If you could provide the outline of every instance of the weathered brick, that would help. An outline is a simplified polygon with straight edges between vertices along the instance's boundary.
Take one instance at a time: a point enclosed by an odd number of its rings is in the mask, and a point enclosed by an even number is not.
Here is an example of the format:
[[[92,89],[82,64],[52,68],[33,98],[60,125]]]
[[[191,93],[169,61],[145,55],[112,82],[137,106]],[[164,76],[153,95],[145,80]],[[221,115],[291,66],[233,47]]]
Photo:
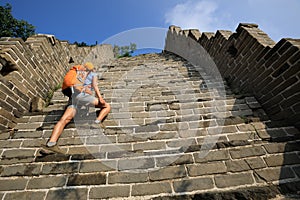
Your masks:
[[[124,185],[120,186],[117,186],[93,187],[90,189],[89,195],[89,198],[94,199],[107,199],[117,197],[119,198],[124,197],[129,197],[130,193],[130,185]]]
[[[154,132],[159,131],[159,129],[158,125],[148,125],[144,126],[140,126],[135,128],[135,132],[137,133],[142,132]]]
[[[0,165],[9,165],[16,164],[25,163],[29,163],[34,162],[35,158],[33,156],[31,157],[25,157],[9,158],[2,158],[0,161]]]
[[[157,167],[162,167],[172,165],[176,165],[187,164],[194,163],[193,158],[193,156],[189,154],[184,154],[186,155],[177,155],[159,157],[155,158],[155,160]]]
[[[258,137],[256,133],[257,132],[247,132],[241,133],[237,132],[236,134],[232,134],[227,136],[230,142],[231,141],[248,141],[257,139]]]
[[[0,117],[0,123],[1,125],[7,127],[3,130],[6,130],[9,125],[7,124],[9,124],[9,120],[1,116]]]
[[[0,140],[6,140],[10,139],[11,135],[10,132],[3,132],[5,133],[0,133]]]
[[[263,146],[255,146],[253,147],[247,147],[235,149],[231,149],[230,151],[230,155],[235,159],[247,157],[251,157],[265,155],[266,153],[262,147]]]
[[[258,130],[265,129],[267,127],[265,123],[261,122],[252,122],[251,125],[254,126],[255,129]]]
[[[60,138],[58,142],[58,143],[60,146],[73,145],[80,145],[84,144],[85,138],[73,137],[69,138]],[[94,142],[97,143],[97,142],[98,141]],[[90,137],[93,138],[95,137]],[[93,144],[92,142],[91,144]],[[102,140],[102,137],[101,138]]]
[[[141,113],[145,111],[145,107],[143,106],[135,106],[133,107],[129,107],[129,112],[133,113],[132,114],[132,116],[133,118],[135,114],[139,115],[137,114]],[[146,113],[144,113],[148,115],[150,114]]]
[[[176,112],[177,116],[186,116],[193,115],[194,114],[193,109],[184,109],[180,110],[177,110]],[[204,114],[203,110],[201,109],[200,109],[196,111],[201,112],[202,111],[201,115],[202,114]],[[198,116],[198,119],[201,119],[201,116]]]
[[[166,104],[153,104],[149,103],[147,106],[146,111],[157,111],[164,110],[168,110],[168,108]]]
[[[291,169],[292,168],[286,167],[277,167],[273,168],[269,168],[265,169],[255,170],[255,177],[257,181],[261,181],[266,182],[282,180],[296,177]]]
[[[141,196],[158,194],[163,193],[171,193],[172,191],[172,190],[171,186],[169,182],[159,182],[155,183],[150,183],[136,184],[132,186],[131,196]]]
[[[70,159],[70,155],[62,154],[48,154],[50,155],[45,155],[37,156],[35,160],[35,162],[52,162],[67,161]]]
[[[8,166],[4,167],[1,173],[0,172],[1,176],[28,176],[39,175],[41,169],[41,165],[39,164],[25,164],[27,165],[22,165]]]
[[[22,151],[21,151],[18,149],[11,149],[13,150],[8,149],[10,150],[5,150],[2,155],[2,158],[15,158],[30,157],[34,157],[35,152],[35,148],[34,150],[32,149],[22,149]]]
[[[158,118],[169,117],[173,117],[177,114],[176,113],[175,111],[171,111],[167,110],[169,111],[156,111],[156,115]]]
[[[130,112],[124,113],[126,112],[122,113],[115,113],[110,116],[114,119],[127,119],[131,118],[132,114]]]
[[[254,158],[246,158],[245,160],[251,169],[258,169],[266,167],[266,163],[264,161],[261,157],[256,157]]]
[[[240,173],[238,174],[234,173],[236,174],[220,175],[215,177],[215,183],[218,188],[224,188],[234,186],[238,186],[252,184],[254,183],[253,175],[252,177],[251,173]]]
[[[44,199],[46,196],[46,191],[24,191],[20,192],[16,192],[10,193],[6,193],[5,198],[5,199],[9,200],[10,199],[20,199],[24,200],[37,199]]]
[[[46,200],[54,200],[58,198],[59,197],[63,197],[65,199],[71,199],[82,200],[86,200],[88,196],[88,189],[86,188],[77,188],[67,189],[63,188],[65,189],[49,190],[49,192],[47,194]]]
[[[118,165],[118,169],[121,170],[128,170],[145,169],[154,168],[155,165],[154,158],[134,158],[136,159],[131,159],[119,160]]]
[[[85,173],[92,172],[103,172],[115,170],[117,167],[117,161],[113,160],[109,161],[95,161],[87,162],[89,161],[83,162],[81,162],[79,172]]]
[[[195,161],[195,162],[200,163],[208,162],[213,161],[217,161],[228,160],[229,158],[229,154],[228,150],[212,150],[204,157],[202,157],[202,154],[196,153],[193,154]]]
[[[190,129],[194,129],[203,128],[213,127],[217,125],[216,121],[214,120],[197,121],[195,120],[200,120],[193,117],[192,119],[188,117],[189,118],[183,118],[182,122],[183,121],[195,121],[193,122],[189,122],[189,125]],[[214,133],[210,133],[212,134],[216,134],[220,132],[219,131],[221,132],[221,128],[216,130],[218,131]]]
[[[0,182],[1,188],[0,186],[0,191],[11,191],[20,190],[24,190],[28,181],[28,179],[26,178],[17,178],[13,179],[5,178],[0,178]]]
[[[80,136],[78,132],[76,130],[70,129],[64,129],[61,136],[60,135],[61,140],[63,138],[68,138]],[[52,132],[52,130],[45,130],[41,133],[43,133],[43,137],[45,138],[49,138],[51,136]],[[36,137],[33,135],[31,135],[31,137]],[[37,133],[36,136],[38,135]]]
[[[281,153],[288,152],[297,151],[299,150],[299,146],[300,142],[289,142],[287,143],[273,143],[265,144],[264,146],[268,153]]]
[[[269,167],[280,166],[285,165],[300,164],[300,160],[299,156],[295,153],[284,153],[286,154],[269,155],[264,158],[265,161]]]
[[[147,112],[135,112],[137,113],[132,113],[132,116],[133,120],[141,118],[150,118],[151,117],[149,113]]]
[[[69,153],[70,155],[77,154],[82,154],[80,155],[89,154],[95,154],[99,153],[99,146],[84,146],[72,147],[73,146],[69,147],[68,155]]]
[[[203,163],[195,165],[187,165],[187,168],[189,176],[199,176],[203,175],[216,174],[224,173],[228,170],[227,169],[226,165],[222,162],[214,162],[210,163]]]
[[[166,145],[165,142],[156,141],[152,141],[150,142],[144,142],[133,144],[133,148],[134,152],[136,150],[153,150],[166,149]]]
[[[21,131],[34,131],[38,128],[42,126],[44,124],[41,122],[37,122],[33,123],[27,123],[21,124],[23,123],[19,124],[21,123],[17,124],[17,126],[15,128],[16,130]]]
[[[1,116],[5,119],[9,120],[10,121],[18,122],[15,118],[12,113],[7,111],[2,108],[0,108],[0,116]],[[1,92],[0,94],[1,96]]]
[[[186,148],[190,146],[191,145],[196,145],[197,143],[195,139],[193,138],[182,138],[180,139],[176,139],[169,141],[166,142],[167,146],[171,148],[176,148],[181,147],[185,148],[186,146]]]
[[[231,161],[226,161],[226,165],[228,169],[228,171],[233,172],[238,172],[250,170],[250,168],[248,164],[245,160],[233,160],[235,161],[229,160]]]
[[[27,187],[27,189],[43,189],[55,187],[62,187],[65,185],[67,178],[66,176],[46,176],[44,177],[39,177],[35,178],[35,177],[29,180]]]
[[[214,185],[213,180],[210,178],[196,178],[194,179],[186,179],[175,181],[174,180],[173,185],[175,192],[188,192],[197,191],[211,189],[215,186]]]
[[[300,174],[300,166],[295,166],[297,167],[293,167],[293,169],[295,173],[299,178]]]
[[[90,145],[96,144],[97,145],[105,144],[116,143],[116,136],[101,136],[97,135],[99,136],[91,137],[86,138],[86,140],[85,144]],[[83,141],[85,140],[81,141],[81,143],[85,142]],[[80,142],[79,140],[78,142]]]
[[[250,124],[242,124],[237,126],[239,130],[243,132],[248,131],[255,131],[254,127]]]
[[[172,166],[170,167],[166,167],[153,171],[149,172],[149,179],[152,181],[162,180],[171,179],[181,178],[186,176],[185,166]]]
[[[133,172],[113,172],[108,174],[108,184],[125,183],[138,183],[147,182],[148,180],[148,173],[142,172],[137,173]]]
[[[115,135],[128,134],[133,134],[134,128],[132,127],[121,127],[123,128],[119,127],[107,127],[105,131],[105,134],[109,135],[113,135],[117,134]],[[104,121],[104,122],[105,123],[107,120]],[[115,126],[117,125],[112,125]]]
[[[196,129],[180,130],[179,133],[180,137],[185,138],[193,137],[202,136],[208,135],[207,129],[205,128],[198,128],[200,129]]]
[[[156,134],[152,136],[150,136],[150,139],[153,140],[159,140],[168,139],[177,138],[178,136],[178,135],[177,131],[161,131]]]
[[[46,174],[44,175],[53,174],[62,174],[73,173],[78,172],[79,163],[72,162],[74,163],[54,163],[44,164],[42,168],[41,174]]]
[[[0,140],[0,147],[3,148],[15,148],[20,147],[20,145],[22,141],[20,140]]]
[[[209,127],[208,130],[209,134],[213,134],[218,133],[220,134],[225,133],[236,133],[237,131],[237,130],[236,126],[225,126],[221,127]]]
[[[166,124],[158,126],[160,127],[160,131],[178,131],[179,127],[179,125],[177,124]]]
[[[131,134],[127,133],[129,134],[121,134],[117,135],[117,139],[118,143],[127,143],[134,142],[147,141],[149,136],[150,135],[142,133],[140,134]]]
[[[93,173],[91,174],[76,174],[69,176],[67,183],[67,186],[74,186],[91,185],[102,185],[106,183],[106,174],[104,173]]]
[[[45,144],[46,144],[47,140],[45,139],[27,139],[22,142],[22,147],[25,148],[36,147],[40,147]]]
[[[15,133],[14,133],[13,137],[14,139],[27,138],[25,139],[32,138],[38,138],[42,137],[43,132],[41,131],[31,131],[33,132],[28,131],[24,132],[19,131]]]

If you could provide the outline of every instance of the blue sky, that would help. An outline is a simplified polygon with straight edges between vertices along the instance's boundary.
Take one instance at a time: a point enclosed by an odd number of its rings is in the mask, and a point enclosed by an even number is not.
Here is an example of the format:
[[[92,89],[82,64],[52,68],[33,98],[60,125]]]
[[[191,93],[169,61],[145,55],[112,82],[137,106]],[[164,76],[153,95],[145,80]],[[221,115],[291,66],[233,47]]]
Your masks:
[[[276,42],[285,37],[295,38],[300,39],[300,28],[298,19],[300,19],[300,0],[146,0],[84,0],[53,0],[49,1],[41,0],[1,0],[0,5],[11,4],[13,16],[18,19],[23,19],[35,26],[37,33],[53,34],[58,40],[67,40],[71,43],[76,42],[84,42],[88,44],[98,44],[111,42],[113,38],[118,38],[124,36],[123,41],[135,43],[134,39],[125,37],[124,32],[136,38],[138,37],[149,42],[158,41],[159,44],[141,45],[137,44],[139,48],[143,47],[152,48],[162,47],[159,45],[164,43],[164,32],[168,29],[169,25],[176,25],[185,29],[194,28],[198,29],[202,32],[215,32],[218,30],[226,30],[235,31],[239,23],[243,22],[250,23],[255,23]]]

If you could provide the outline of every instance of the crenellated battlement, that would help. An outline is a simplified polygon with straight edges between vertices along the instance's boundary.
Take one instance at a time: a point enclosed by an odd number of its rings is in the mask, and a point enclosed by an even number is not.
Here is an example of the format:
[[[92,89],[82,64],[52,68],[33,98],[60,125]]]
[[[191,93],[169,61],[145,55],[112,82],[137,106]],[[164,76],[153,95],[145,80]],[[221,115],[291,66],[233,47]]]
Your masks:
[[[170,26],[166,39],[165,50],[172,52],[186,58],[197,60],[202,59],[200,55],[198,58],[191,58],[189,53],[197,51],[197,49],[204,48],[214,61],[222,77],[227,80],[231,87],[235,92],[252,94],[256,97],[270,117],[278,123],[282,124],[294,125],[300,128],[300,111],[299,107],[300,91],[300,39],[283,38],[276,44],[268,35],[258,28],[258,25],[254,24],[240,23],[235,32],[219,30],[215,33],[202,33],[198,30],[181,30],[181,28],[176,26]]]

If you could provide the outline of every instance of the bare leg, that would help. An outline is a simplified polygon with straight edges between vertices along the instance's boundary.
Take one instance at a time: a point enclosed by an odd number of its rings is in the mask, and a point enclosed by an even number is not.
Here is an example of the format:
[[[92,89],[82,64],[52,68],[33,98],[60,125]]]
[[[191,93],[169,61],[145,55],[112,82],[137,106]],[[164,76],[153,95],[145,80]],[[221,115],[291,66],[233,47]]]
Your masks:
[[[107,102],[101,103],[97,98],[94,103],[95,107],[97,108],[101,108],[101,110],[97,118],[95,119],[101,121],[107,116],[111,109],[111,107]]]
[[[52,132],[52,134],[49,141],[52,142],[57,142],[58,139],[62,133],[64,128],[74,117],[76,113],[76,109],[72,107],[66,109],[63,115],[57,123],[54,128]]]
[[[108,103],[104,102],[106,103],[103,105],[99,105],[95,106],[102,109],[101,110],[97,118],[97,120],[103,121],[101,120],[105,119],[103,118],[107,116],[111,109],[111,107]]]

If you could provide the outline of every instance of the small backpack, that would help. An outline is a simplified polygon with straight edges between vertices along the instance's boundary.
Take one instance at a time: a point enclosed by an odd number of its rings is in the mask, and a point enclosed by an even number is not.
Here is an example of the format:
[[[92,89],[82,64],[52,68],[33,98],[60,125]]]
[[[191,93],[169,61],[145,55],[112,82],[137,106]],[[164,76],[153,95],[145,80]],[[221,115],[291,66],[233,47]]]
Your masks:
[[[73,66],[66,74],[63,81],[62,90],[63,94],[69,97],[71,97],[73,93],[78,93],[82,90],[85,77],[86,73],[85,72],[85,67],[84,67],[81,65],[75,65],[77,66]]]

